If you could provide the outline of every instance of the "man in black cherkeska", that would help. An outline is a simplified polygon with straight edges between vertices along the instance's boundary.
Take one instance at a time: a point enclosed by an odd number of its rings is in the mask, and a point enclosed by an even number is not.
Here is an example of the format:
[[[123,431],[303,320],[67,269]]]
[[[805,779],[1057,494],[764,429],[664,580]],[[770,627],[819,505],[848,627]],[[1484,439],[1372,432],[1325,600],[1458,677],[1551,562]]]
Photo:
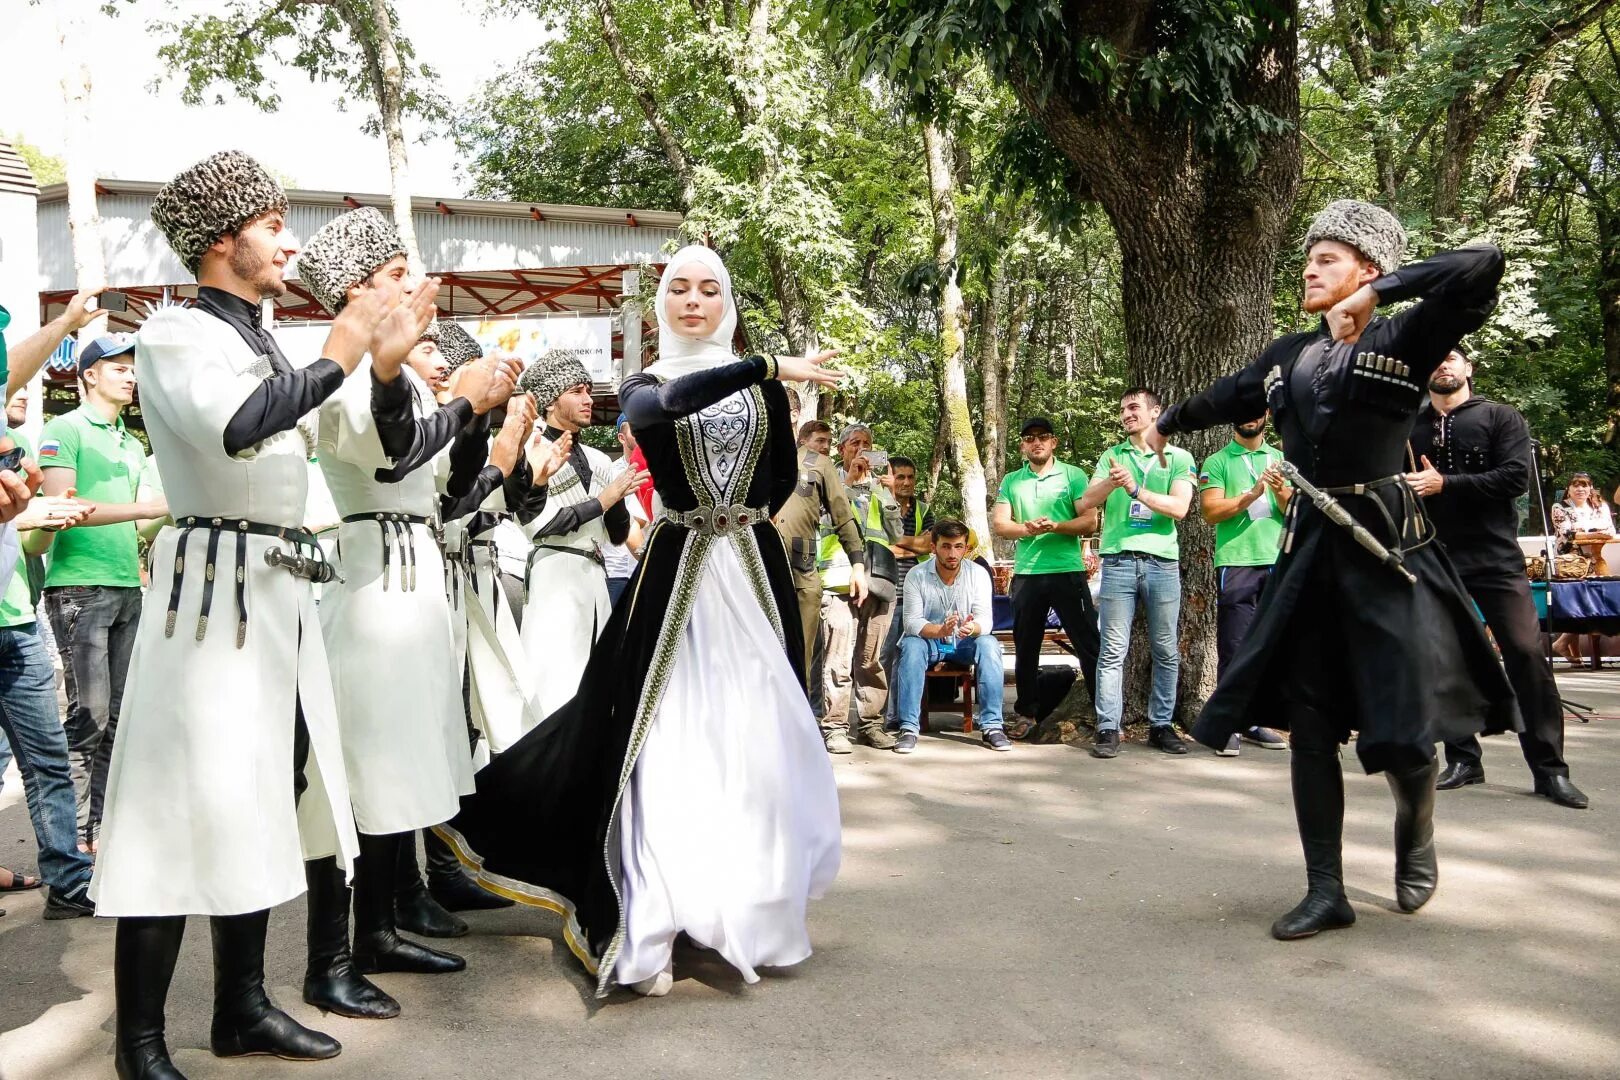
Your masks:
[[[1384,771],[1395,799],[1396,899],[1402,911],[1414,912],[1431,897],[1438,879],[1432,824],[1437,741],[1519,728],[1513,695],[1459,579],[1404,477],[1406,442],[1429,377],[1463,335],[1481,327],[1492,309],[1504,264],[1500,250],[1487,245],[1465,247],[1401,267],[1407,237],[1394,216],[1370,204],[1346,200],[1330,204],[1314,220],[1305,239],[1304,308],[1325,317],[1317,330],[1280,337],[1244,368],[1163,413],[1148,434],[1149,447],[1159,451],[1173,434],[1246,421],[1271,409],[1288,459],[1304,480],[1332,497],[1391,554],[1386,566],[1306,497],[1292,499],[1281,555],[1248,637],[1193,728],[1195,739],[1216,749],[1257,721],[1292,732],[1292,790],[1307,867],[1308,891],[1303,901],[1273,924],[1272,935],[1286,941],[1354,923],[1342,878],[1343,782],[1337,747],[1357,731],[1357,755],[1368,773]],[[1414,299],[1420,301],[1387,318],[1372,318],[1376,306]]]
[[[1512,407],[1472,393],[1473,364],[1460,346],[1452,350],[1428,381],[1429,398],[1418,414],[1411,438],[1414,462],[1422,466],[1407,475],[1407,482],[1421,498],[1442,544],[1494,636],[1525,722],[1520,744],[1533,776],[1535,792],[1569,808],[1586,809],[1589,799],[1570,781],[1563,755],[1563,709],[1541,641],[1539,625],[1518,542],[1518,516],[1514,503],[1531,483],[1530,435],[1524,417]],[[1484,782],[1479,741],[1470,735],[1446,742],[1447,767],[1437,783],[1439,791]]]

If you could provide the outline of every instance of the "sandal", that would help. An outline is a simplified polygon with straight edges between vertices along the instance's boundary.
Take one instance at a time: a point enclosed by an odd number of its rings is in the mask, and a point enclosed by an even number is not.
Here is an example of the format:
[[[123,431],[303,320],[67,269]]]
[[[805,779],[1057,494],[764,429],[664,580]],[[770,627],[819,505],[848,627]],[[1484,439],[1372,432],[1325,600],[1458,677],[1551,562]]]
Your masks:
[[[1,866],[0,870],[10,875],[10,884],[0,887],[0,893],[28,891],[40,888],[43,884],[42,879],[17,873]]]
[[[1035,720],[1021,716],[1016,716],[1012,722],[1004,725],[1005,734],[1012,740],[1025,740],[1037,725]]]

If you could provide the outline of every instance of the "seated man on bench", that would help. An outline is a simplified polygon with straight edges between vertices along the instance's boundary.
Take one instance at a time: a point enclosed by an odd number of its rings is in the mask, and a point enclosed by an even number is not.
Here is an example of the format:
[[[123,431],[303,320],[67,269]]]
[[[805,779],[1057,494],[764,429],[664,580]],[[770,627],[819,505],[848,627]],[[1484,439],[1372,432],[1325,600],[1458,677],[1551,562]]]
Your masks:
[[[942,661],[974,669],[978,707],[977,720],[985,744],[996,751],[1010,751],[1011,742],[1003,730],[1004,667],[1001,647],[993,633],[991,574],[985,568],[967,559],[970,544],[967,526],[959,520],[939,520],[934,527],[934,558],[922,562],[908,574],[903,605],[903,635],[899,643],[896,671],[891,672],[901,732],[894,752],[908,755],[917,746],[927,670]]]

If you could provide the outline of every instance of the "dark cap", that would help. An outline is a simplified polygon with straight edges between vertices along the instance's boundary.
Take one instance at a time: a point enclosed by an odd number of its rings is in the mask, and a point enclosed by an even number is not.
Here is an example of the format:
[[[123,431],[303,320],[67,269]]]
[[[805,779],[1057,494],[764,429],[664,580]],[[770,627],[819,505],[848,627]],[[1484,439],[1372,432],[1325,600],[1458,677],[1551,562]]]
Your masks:
[[[78,359],[78,370],[81,374],[99,361],[132,352],[137,344],[133,334],[119,333],[96,338],[80,352]]]
[[[1035,416],[1025,419],[1020,430],[1021,436],[1026,435],[1036,430],[1043,429],[1049,433],[1055,434],[1055,425],[1046,417]]]

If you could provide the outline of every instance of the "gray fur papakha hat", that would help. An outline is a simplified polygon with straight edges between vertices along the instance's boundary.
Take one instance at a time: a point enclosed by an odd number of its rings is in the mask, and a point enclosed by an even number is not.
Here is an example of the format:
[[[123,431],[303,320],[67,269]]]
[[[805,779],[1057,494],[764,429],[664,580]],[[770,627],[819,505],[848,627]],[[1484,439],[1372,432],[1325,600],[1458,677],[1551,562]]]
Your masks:
[[[533,395],[537,408],[542,412],[557,400],[563,392],[582,384],[589,385],[591,381],[589,373],[575,351],[567,349],[553,349],[544,354],[526,369],[519,380],[518,389]]]
[[[347,303],[347,292],[393,258],[406,252],[396,227],[375,208],[363,207],[342,214],[318,229],[298,256],[297,277],[316,300],[330,313],[337,315]]]
[[[289,202],[280,184],[249,155],[232,150],[216,153],[178,174],[156,194],[149,214],[183,265],[195,276],[205,251],[222,237],[234,233],[253,219],[274,211],[287,212]]]
[[[483,348],[475,338],[460,324],[455,322],[443,322],[439,325],[438,347],[440,354],[447,362],[452,373],[468,362],[481,358],[483,354]]]
[[[1303,247],[1307,254],[1315,243],[1324,240],[1338,241],[1358,250],[1383,273],[1390,273],[1399,267],[1404,259],[1408,238],[1404,229],[1394,215],[1380,207],[1358,200],[1338,200],[1329,204],[1315,216],[1305,236]]]

